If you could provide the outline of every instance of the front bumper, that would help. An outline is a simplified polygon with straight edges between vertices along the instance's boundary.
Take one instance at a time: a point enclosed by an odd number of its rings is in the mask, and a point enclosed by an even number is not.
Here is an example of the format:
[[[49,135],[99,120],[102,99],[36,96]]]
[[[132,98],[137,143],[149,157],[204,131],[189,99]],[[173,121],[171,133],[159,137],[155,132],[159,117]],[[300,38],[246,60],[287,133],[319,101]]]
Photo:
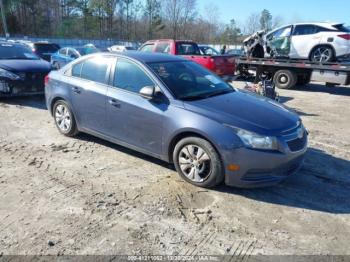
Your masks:
[[[288,144],[287,142],[283,142],[284,148],[280,151],[264,151],[248,149],[243,147],[231,150],[225,150],[222,156],[225,169],[225,184],[232,186],[246,188],[263,187],[277,184],[298,171],[301,167],[304,161],[304,156],[307,150],[307,134],[306,131],[302,143],[302,148],[295,149],[295,143],[292,142]],[[229,171],[228,166],[233,164],[240,167],[237,171]]]
[[[40,95],[44,94],[44,78],[48,72],[43,73],[18,73],[21,75],[21,79],[17,80],[12,80],[5,78],[0,78],[0,97],[8,97],[21,96],[36,95],[40,94]]]

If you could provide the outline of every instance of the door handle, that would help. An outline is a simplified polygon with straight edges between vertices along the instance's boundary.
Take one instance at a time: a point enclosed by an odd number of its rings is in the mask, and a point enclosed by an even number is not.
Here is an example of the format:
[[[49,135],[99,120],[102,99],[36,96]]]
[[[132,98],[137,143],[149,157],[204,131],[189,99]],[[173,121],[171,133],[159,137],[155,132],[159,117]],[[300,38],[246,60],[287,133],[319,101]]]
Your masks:
[[[120,102],[118,100],[114,99],[110,99],[109,102],[109,104],[115,107],[120,108],[121,106]]]
[[[72,89],[74,93],[80,94],[81,92],[81,90],[77,87],[73,87]]]

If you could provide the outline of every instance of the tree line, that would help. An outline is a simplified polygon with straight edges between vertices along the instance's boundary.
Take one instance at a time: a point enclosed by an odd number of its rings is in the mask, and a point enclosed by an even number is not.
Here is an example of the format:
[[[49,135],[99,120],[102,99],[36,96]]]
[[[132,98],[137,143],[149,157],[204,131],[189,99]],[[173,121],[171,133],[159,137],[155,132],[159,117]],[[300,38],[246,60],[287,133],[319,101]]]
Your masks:
[[[114,39],[132,41],[142,41],[159,38],[191,39],[201,43],[224,44],[236,44],[241,42],[243,37],[256,31],[262,29],[268,30],[280,24],[279,16],[273,18],[268,10],[264,10],[260,13],[251,13],[243,24],[239,24],[233,18],[227,25],[221,21],[219,8],[213,4],[204,7],[204,12],[199,12],[196,0],[3,0],[5,14],[10,35],[16,35],[46,37],[51,37],[101,39]]]

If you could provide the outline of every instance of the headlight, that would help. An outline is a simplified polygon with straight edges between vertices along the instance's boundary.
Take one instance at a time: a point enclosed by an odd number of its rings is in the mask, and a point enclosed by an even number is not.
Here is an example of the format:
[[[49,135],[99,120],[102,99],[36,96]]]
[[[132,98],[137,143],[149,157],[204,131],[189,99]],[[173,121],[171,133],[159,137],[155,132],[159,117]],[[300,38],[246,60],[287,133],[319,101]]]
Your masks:
[[[0,77],[9,78],[7,79],[13,80],[17,80],[21,79],[19,75],[18,77],[18,75],[4,69],[0,68]]]
[[[246,130],[235,128],[233,128],[238,136],[242,141],[246,147],[255,149],[268,150],[276,150],[278,149],[278,145],[277,138],[275,137],[266,136],[262,136],[252,132]]]

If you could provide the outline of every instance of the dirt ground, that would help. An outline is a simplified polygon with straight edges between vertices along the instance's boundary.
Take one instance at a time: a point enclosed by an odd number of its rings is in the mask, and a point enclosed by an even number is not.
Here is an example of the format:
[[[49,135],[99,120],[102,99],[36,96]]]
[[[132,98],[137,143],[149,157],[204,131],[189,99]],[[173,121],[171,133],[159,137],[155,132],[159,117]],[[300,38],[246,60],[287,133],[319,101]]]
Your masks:
[[[211,190],[200,189],[190,185],[181,180],[171,165],[113,144],[82,134],[75,138],[67,138],[59,134],[46,108],[43,97],[7,99],[0,100],[0,254],[7,255],[89,254],[130,255],[134,254],[211,255],[297,254],[302,255],[317,254],[350,255],[350,87],[329,88],[322,85],[312,84],[295,90],[278,90],[283,103],[298,111],[310,133],[310,142],[305,164],[301,171],[281,184],[271,188],[243,190],[224,186]],[[242,87],[244,82],[233,82],[235,86]]]

